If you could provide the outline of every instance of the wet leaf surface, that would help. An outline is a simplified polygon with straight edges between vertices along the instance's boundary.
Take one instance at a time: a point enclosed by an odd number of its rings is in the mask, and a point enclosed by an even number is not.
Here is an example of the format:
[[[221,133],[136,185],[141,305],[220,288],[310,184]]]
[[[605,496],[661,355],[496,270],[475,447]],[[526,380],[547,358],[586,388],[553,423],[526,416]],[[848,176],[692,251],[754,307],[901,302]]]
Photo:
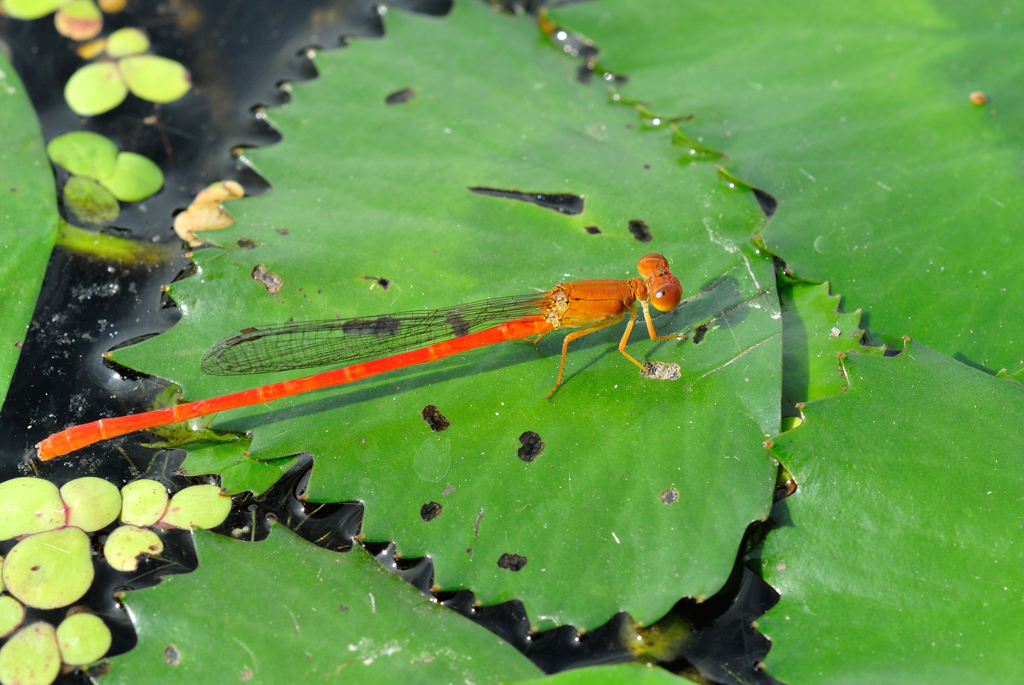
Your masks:
[[[315,682],[335,678],[348,682],[458,682],[493,683],[539,675],[537,668],[502,640],[430,600],[408,584],[385,571],[376,560],[359,548],[345,555],[316,548],[277,525],[267,540],[255,544],[197,531],[195,537],[200,569],[188,575],[166,577],[158,587],[129,593],[125,600],[138,620],[139,645],[129,653],[112,659],[107,683],[226,682],[252,679],[256,682]],[[252,602],[254,588],[273,594],[266,601]],[[211,616],[216,616],[216,630],[209,630]]]
[[[1019,611],[1024,585],[1024,530],[1020,517],[1020,493],[1024,483],[1024,464],[1018,447],[1024,439],[1024,389],[1015,383],[991,377],[913,342],[897,357],[852,353],[844,360],[851,387],[846,393],[807,404],[805,424],[774,439],[773,451],[799,482],[798,492],[777,504],[772,516],[774,528],[765,541],[761,567],[765,578],[782,593],[780,603],[758,622],[774,644],[766,660],[770,673],[786,682],[817,683],[844,681],[917,683],[1011,681],[1021,678]]]
[[[694,5],[666,0],[610,0],[556,9],[554,19],[595,41],[601,66],[629,76],[629,83],[617,88],[624,97],[641,98],[652,111],[696,113],[683,129],[687,135],[729,155],[728,168],[777,197],[781,208],[764,233],[768,246],[802,277],[824,281],[848,298],[848,310],[864,309],[866,326],[892,344],[906,334],[946,354],[989,369],[1024,366],[1024,302],[1017,295],[1024,287],[1024,244],[1017,231],[1024,208],[1024,186],[1020,185],[1024,99],[1018,86],[1024,5],[999,1],[965,5],[951,0],[901,3],[773,2],[756,5],[734,1]],[[969,97],[974,90],[988,93],[988,104],[976,106]]]
[[[0,192],[4,198],[0,231],[0,310],[0,402],[5,397],[35,305],[48,259],[58,228],[55,185],[36,118],[21,82],[5,56],[0,53],[0,130],[4,131],[4,157],[0,169]]]
[[[504,344],[362,383],[218,416],[213,427],[253,435],[248,448],[238,445],[228,490],[266,485],[237,464],[310,452],[317,460],[307,493],[312,501],[362,501],[366,507],[363,531],[369,540],[395,540],[403,557],[432,556],[440,589],[471,588],[486,605],[520,597],[538,627],[564,623],[593,628],[623,609],[643,623],[659,618],[680,596],[710,597],[728,577],[745,527],[768,512],[776,469],[760,443],[779,426],[781,317],[771,261],[749,243],[764,218],[751,192],[722,185],[712,164],[678,165],[670,127],[640,132],[635,111],[607,104],[605,90],[576,83],[575,64],[543,42],[529,20],[496,15],[474,3],[462,3],[444,20],[392,13],[385,41],[357,41],[347,49],[318,56],[319,79],[294,86],[294,102],[269,114],[286,142],[253,152],[250,159],[275,187],[271,194],[232,202],[235,225],[215,234],[223,248],[196,252],[197,276],[172,284],[169,294],[183,306],[184,318],[170,333],[116,353],[118,362],[175,380],[193,400],[287,377],[212,377],[199,372],[199,358],[219,337],[247,326],[429,308],[549,288],[560,280],[631,276],[638,257],[654,250],[668,255],[689,299],[678,311],[655,318],[658,332],[690,333],[701,324],[707,331],[700,343],[646,340],[646,331],[636,331],[629,351],[640,360],[681,364],[680,381],[648,380],[615,350],[621,327],[572,344],[563,386],[546,402],[557,373],[561,340]],[[585,196],[581,214],[470,192],[472,186]],[[442,408],[451,428],[434,434],[420,414],[428,403]],[[546,447],[531,463],[517,455],[524,432],[533,431]],[[385,104],[387,95],[410,86],[417,96],[399,106]],[[273,293],[252,277],[260,266],[281,281]],[[637,221],[646,225],[651,242],[639,242],[629,227]],[[420,507],[438,501],[443,513],[426,522]],[[667,505],[658,495],[676,487],[679,500]]]

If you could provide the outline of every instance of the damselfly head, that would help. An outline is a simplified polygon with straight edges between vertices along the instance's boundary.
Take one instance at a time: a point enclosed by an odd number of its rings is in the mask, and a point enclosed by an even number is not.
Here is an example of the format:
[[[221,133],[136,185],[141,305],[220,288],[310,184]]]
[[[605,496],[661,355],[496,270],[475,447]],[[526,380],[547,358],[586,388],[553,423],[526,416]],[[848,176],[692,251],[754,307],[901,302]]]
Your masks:
[[[680,282],[671,272],[666,258],[662,254],[652,253],[640,258],[638,265],[638,271],[645,279],[651,304],[659,311],[667,312],[677,307],[682,297],[682,288]]]

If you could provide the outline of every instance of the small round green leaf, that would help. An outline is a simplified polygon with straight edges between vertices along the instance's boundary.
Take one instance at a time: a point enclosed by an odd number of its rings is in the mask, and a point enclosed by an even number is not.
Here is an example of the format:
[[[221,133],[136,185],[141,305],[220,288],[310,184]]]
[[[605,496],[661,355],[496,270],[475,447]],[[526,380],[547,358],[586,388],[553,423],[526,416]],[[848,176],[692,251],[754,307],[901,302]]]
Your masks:
[[[110,190],[116,198],[123,201],[132,202],[140,201],[149,197],[158,191],[163,185],[164,177],[158,166],[147,158],[132,152],[120,152],[117,157],[117,161],[114,171],[108,176],[100,179],[100,183]]]
[[[63,662],[72,665],[86,665],[103,657],[109,649],[112,641],[111,632],[102,619],[93,614],[83,612],[71,615],[59,625],[56,631],[56,637]]]
[[[150,47],[150,42],[145,32],[136,28],[123,28],[111,34],[107,39],[106,53],[112,57],[123,57],[145,53]]]
[[[93,532],[102,529],[118,518],[121,507],[121,496],[117,487],[105,480],[94,477],[82,477],[66,483],[60,490],[60,494],[68,513],[67,525],[77,527],[87,532]]]
[[[120,206],[116,198],[112,192],[94,180],[83,176],[72,176],[65,185],[63,191],[65,206],[80,223],[104,225],[112,223],[119,216]]]
[[[120,571],[129,572],[137,570],[138,566],[138,557],[144,554],[152,556],[162,553],[164,547],[162,541],[152,530],[131,525],[122,525],[113,531],[108,537],[104,547],[104,556],[110,566]]]
[[[6,595],[0,596],[0,638],[5,637],[19,627],[23,621],[25,616],[25,610],[23,605],[13,597]]]
[[[53,626],[44,622],[36,622],[25,627],[9,639],[0,650],[0,683],[7,685],[50,685],[58,676],[62,664]]]
[[[230,511],[231,505],[231,498],[221,494],[221,487],[214,485],[198,485],[183,489],[173,496],[161,523],[181,528],[212,528],[223,523]]]
[[[26,20],[36,19],[47,15],[55,11],[67,1],[65,0],[6,0],[3,4],[4,12],[10,16],[17,19]]]
[[[169,500],[166,489],[161,483],[148,479],[140,479],[124,486],[121,490],[122,502],[121,519],[123,523],[138,526],[147,526],[155,524],[166,512]]]
[[[56,486],[45,479],[23,477],[13,479],[0,483],[0,540],[5,540],[21,535],[48,531],[65,525],[66,517],[65,509]]]
[[[47,153],[51,160],[73,174],[97,179],[110,175],[115,169],[118,152],[117,146],[109,139],[99,134],[86,131],[77,131],[58,136],[47,143]]]
[[[165,103],[173,102],[187,93],[191,86],[191,78],[187,69],[177,61],[154,55],[141,55],[123,59],[119,62],[121,73],[128,87],[138,97],[152,102]]]
[[[60,34],[73,40],[85,41],[94,37],[102,30],[103,22],[102,12],[92,0],[73,0],[58,10],[55,16],[55,25]]]
[[[83,116],[91,116],[109,111],[121,103],[127,95],[128,90],[114,62],[99,62],[84,66],[73,74],[65,86],[64,97],[70,108],[77,114]]]
[[[94,576],[94,572],[88,536],[80,529],[71,527],[32,535],[20,541],[10,552],[4,561],[2,575],[7,591],[27,605],[35,608],[50,609],[66,606],[80,599],[90,587]]]

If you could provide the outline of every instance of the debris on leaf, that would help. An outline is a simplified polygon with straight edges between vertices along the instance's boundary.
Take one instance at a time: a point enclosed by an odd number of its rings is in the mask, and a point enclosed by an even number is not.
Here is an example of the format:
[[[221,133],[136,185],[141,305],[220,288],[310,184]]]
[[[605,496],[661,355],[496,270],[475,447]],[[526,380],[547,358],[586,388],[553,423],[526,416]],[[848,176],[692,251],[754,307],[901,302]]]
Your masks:
[[[174,222],[174,232],[191,247],[197,247],[204,242],[195,236],[195,232],[225,228],[234,224],[234,218],[226,211],[221,203],[227,200],[244,197],[244,188],[236,181],[220,181],[212,184],[198,194],[188,208],[176,216]]]

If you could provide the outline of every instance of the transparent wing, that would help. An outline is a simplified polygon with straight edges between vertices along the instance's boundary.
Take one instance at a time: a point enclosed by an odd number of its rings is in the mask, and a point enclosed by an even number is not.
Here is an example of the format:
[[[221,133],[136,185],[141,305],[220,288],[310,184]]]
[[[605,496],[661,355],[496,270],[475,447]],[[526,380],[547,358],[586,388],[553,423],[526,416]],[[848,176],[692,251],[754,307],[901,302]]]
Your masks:
[[[498,298],[433,310],[407,312],[355,318],[290,323],[247,328],[221,339],[202,358],[201,365],[204,372],[213,375],[235,375],[281,371],[330,365],[347,365],[389,356],[480,331],[521,317],[541,314],[547,305],[548,294]]]

